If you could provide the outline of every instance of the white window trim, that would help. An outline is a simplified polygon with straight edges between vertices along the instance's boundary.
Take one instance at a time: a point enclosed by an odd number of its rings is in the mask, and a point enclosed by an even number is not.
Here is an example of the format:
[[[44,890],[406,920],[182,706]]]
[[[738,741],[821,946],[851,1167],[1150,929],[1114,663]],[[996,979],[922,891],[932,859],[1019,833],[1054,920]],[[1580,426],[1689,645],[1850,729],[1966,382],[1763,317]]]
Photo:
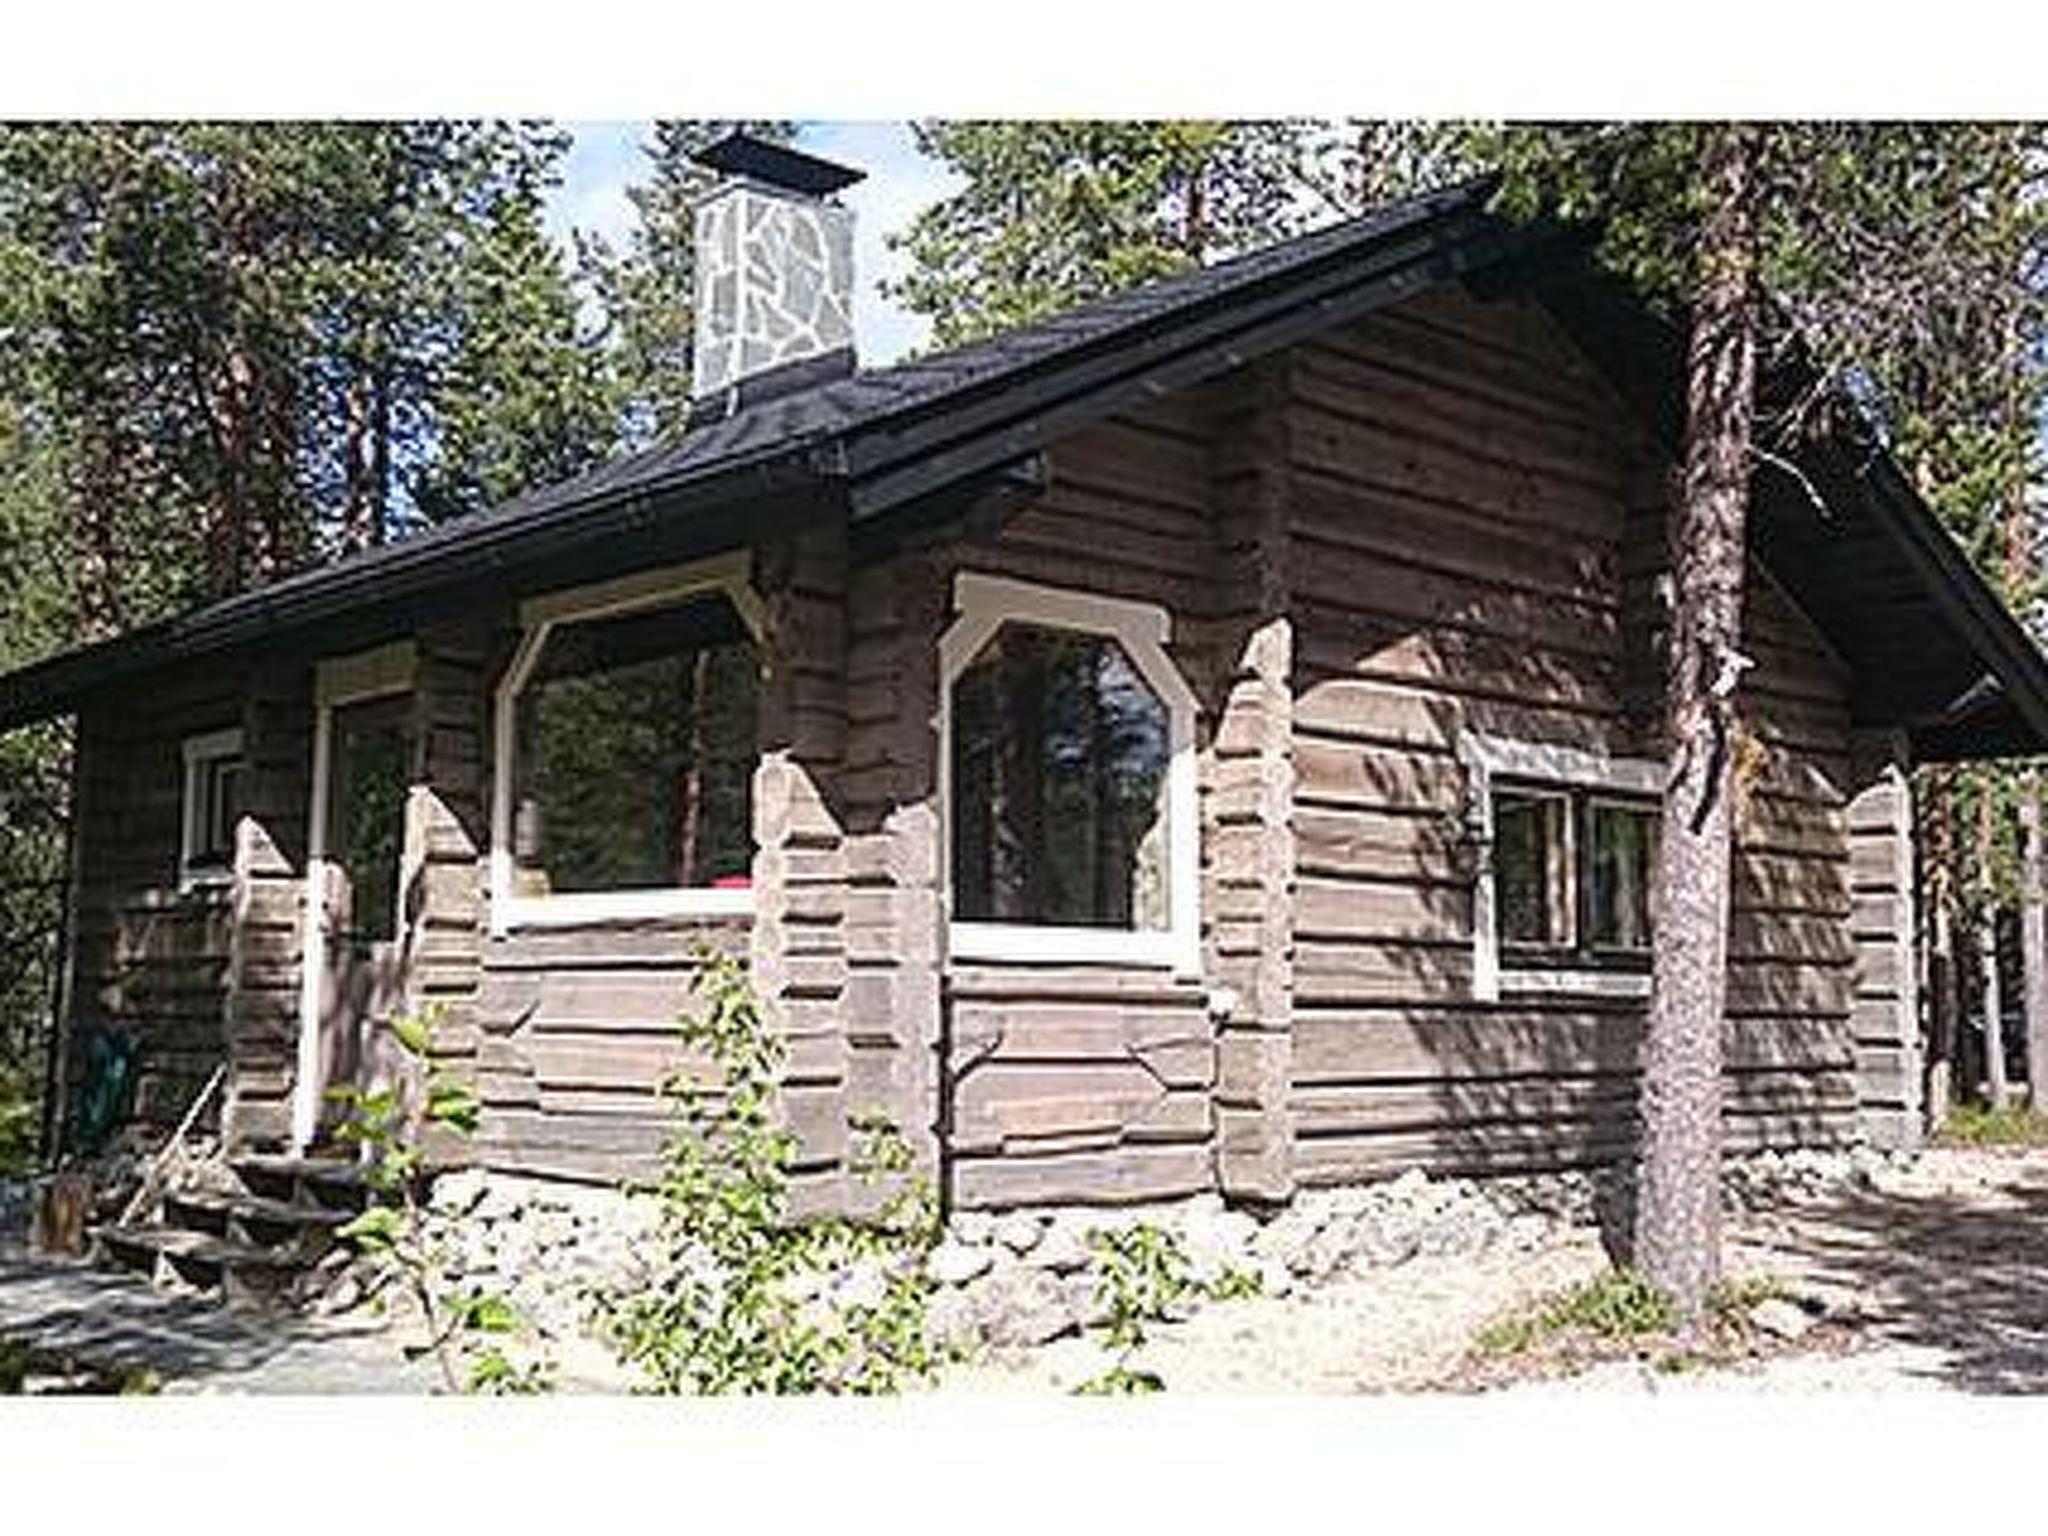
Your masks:
[[[1495,1003],[1505,996],[1567,994],[1643,999],[1649,995],[1650,977],[1639,973],[1589,969],[1512,968],[1504,966],[1497,934],[1495,882],[1491,854],[1494,836],[1492,789],[1495,776],[1524,780],[1538,787],[1655,796],[1663,794],[1667,765],[1656,759],[1617,757],[1581,749],[1464,732],[1458,737],[1458,756],[1466,772],[1468,831],[1484,851],[1473,881],[1473,999]]]
[[[234,878],[234,859],[231,845],[228,865],[195,867],[203,836],[206,808],[202,802],[205,764],[242,756],[244,739],[241,727],[229,727],[184,738],[181,749],[183,763],[179,868],[179,891],[184,892],[230,885]]]
[[[1200,837],[1195,738],[1197,699],[1165,649],[1171,637],[1171,616],[1159,605],[1039,585],[982,573],[960,572],[955,577],[955,619],[939,641],[938,776],[941,878],[948,921],[948,952],[953,959],[1018,963],[1097,963],[1169,968],[1182,977],[1200,974]],[[1167,783],[1169,924],[1164,930],[1138,930],[952,920],[952,687],[987,642],[1009,621],[1113,638],[1167,709],[1169,725]]]
[[[489,914],[491,934],[502,938],[515,929],[668,918],[748,916],[756,909],[753,889],[673,888],[528,896],[517,894],[513,844],[515,705],[542,654],[549,635],[559,625],[662,607],[697,595],[726,595],[757,644],[767,642],[767,609],[751,583],[751,551],[739,550],[698,562],[640,572],[615,580],[544,594],[521,604],[522,637],[494,692]]]
[[[331,793],[334,712],[341,707],[412,690],[418,655],[413,641],[396,641],[373,649],[320,661],[314,672],[312,765],[308,815],[306,872],[302,896],[302,957],[300,971],[299,1030],[292,1108],[292,1145],[302,1153],[317,1131],[320,1026],[333,917],[326,900],[330,863],[327,846],[328,801]],[[405,912],[404,892],[410,889],[423,854],[411,833],[411,808],[399,873],[398,913]]]

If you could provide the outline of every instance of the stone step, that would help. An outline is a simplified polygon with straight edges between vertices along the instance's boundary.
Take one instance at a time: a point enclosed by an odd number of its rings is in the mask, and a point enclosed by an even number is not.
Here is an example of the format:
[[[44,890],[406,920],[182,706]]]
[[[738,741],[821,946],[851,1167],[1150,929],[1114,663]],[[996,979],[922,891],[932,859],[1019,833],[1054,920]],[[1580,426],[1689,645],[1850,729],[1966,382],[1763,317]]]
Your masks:
[[[154,1224],[109,1224],[89,1229],[96,1251],[102,1258],[121,1267],[146,1273],[159,1284],[174,1281],[199,1289],[215,1291],[230,1302],[259,1303],[282,1299],[305,1266],[302,1261],[231,1239]]]

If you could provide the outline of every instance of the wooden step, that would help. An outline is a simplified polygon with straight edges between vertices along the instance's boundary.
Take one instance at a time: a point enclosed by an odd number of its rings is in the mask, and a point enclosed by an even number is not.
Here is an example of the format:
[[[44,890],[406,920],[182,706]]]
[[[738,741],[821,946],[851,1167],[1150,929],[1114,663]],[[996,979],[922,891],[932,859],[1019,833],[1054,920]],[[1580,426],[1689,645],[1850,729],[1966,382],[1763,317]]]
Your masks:
[[[157,1225],[108,1224],[89,1229],[99,1255],[123,1267],[143,1271],[159,1282],[174,1279],[191,1286],[216,1291],[229,1302],[269,1302],[283,1297],[304,1267],[301,1261],[230,1239]]]
[[[207,1191],[171,1191],[164,1196],[162,1224],[239,1242],[254,1248],[282,1252],[307,1262],[318,1257],[334,1240],[334,1231],[353,1217],[353,1211],[249,1195]]]
[[[233,1158],[229,1167],[251,1196],[293,1206],[308,1207],[351,1213],[360,1211],[368,1201],[371,1190],[363,1163],[345,1157],[295,1157],[283,1155],[257,1155]]]

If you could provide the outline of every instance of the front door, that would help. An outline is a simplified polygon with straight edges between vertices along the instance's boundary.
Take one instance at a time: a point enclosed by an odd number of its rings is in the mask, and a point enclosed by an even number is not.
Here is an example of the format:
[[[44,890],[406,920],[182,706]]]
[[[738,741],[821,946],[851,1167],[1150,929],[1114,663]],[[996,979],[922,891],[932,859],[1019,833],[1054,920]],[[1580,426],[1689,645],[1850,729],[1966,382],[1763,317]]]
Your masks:
[[[324,1140],[344,1109],[329,1096],[331,1088],[345,1084],[365,1086],[389,1075],[390,1063],[379,1059],[377,1023],[403,1006],[405,894],[402,888],[407,804],[412,767],[411,700],[403,694],[336,706],[331,721],[331,775],[326,812],[326,1000],[321,1027],[319,1132]]]

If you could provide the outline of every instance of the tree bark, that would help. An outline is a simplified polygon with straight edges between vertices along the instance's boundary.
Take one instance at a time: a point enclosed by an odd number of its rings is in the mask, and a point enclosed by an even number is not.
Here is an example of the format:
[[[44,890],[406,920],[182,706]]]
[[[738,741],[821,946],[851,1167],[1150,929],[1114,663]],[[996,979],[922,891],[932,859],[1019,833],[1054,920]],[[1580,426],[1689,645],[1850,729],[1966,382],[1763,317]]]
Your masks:
[[[1979,936],[1987,1100],[1993,1110],[2004,1110],[2008,1101],[2003,1031],[2002,998],[1997,937],[1997,903],[1991,868],[1995,851],[1995,815],[1990,787],[1987,783],[1980,811],[1979,836],[1980,877],[1982,897],[1979,924]]]
[[[1707,208],[1698,241],[1699,276],[1688,355],[1688,398],[1683,482],[1668,534],[1674,593],[1666,671],[1665,727],[1670,761],[1655,874],[1652,985],[1642,1071],[1642,1149],[1634,1257],[1648,1280],[1671,1297],[1688,1325],[1697,1320],[1719,1275],[1722,1072],[1731,835],[1741,733],[1733,691],[1747,660],[1739,654],[1755,383],[1755,128],[1737,123],[1710,131],[1699,169]]]
[[[2039,1114],[2048,1085],[2048,893],[2043,890],[2043,840],[2040,797],[2041,787],[2038,773],[2028,773],[2023,780],[2020,812],[2024,836],[2021,901],[2021,944],[2024,973],[2027,1080],[2029,1106]]]

